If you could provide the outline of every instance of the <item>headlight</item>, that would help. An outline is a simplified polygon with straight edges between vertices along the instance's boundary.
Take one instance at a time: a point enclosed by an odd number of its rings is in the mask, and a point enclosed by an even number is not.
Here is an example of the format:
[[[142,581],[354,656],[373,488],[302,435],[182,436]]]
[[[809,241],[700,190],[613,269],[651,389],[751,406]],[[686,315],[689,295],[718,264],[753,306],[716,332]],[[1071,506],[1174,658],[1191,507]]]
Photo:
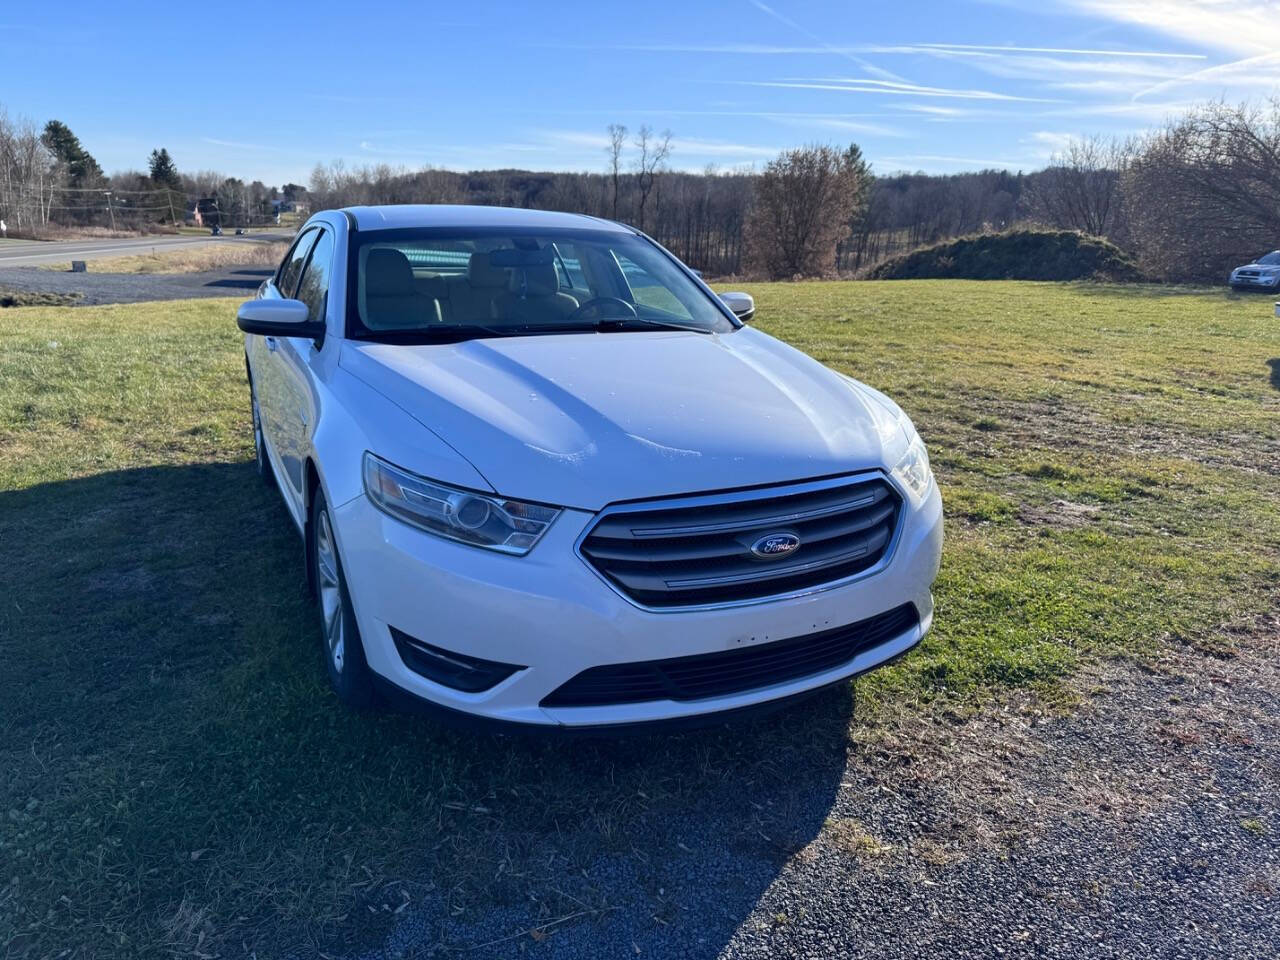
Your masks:
[[[402,470],[366,451],[363,463],[364,487],[372,503],[388,515],[441,537],[514,555],[524,555],[530,550],[560,512],[555,508],[486,495],[441,484]]]
[[[928,492],[933,479],[929,463],[927,451],[917,432],[909,424],[904,427],[912,438],[906,451],[892,470],[893,475],[917,497],[923,499]]]

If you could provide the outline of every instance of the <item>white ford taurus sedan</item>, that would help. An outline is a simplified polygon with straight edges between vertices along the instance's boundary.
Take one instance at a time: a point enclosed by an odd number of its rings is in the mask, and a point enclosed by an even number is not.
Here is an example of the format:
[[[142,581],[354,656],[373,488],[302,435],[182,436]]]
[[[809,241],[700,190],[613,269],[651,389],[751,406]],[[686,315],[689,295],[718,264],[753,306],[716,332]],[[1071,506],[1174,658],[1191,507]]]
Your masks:
[[[942,537],[942,506],[922,442],[908,417],[889,398],[747,325],[754,307],[747,294],[716,295],[670,253],[633,228],[584,216],[483,207],[397,206],[325,211],[309,219],[275,274],[237,314],[245,336],[258,471],[279,488],[305,543],[308,577],[321,606],[324,654],[333,688],[347,704],[367,704],[379,689],[413,696],[450,711],[499,722],[585,728],[721,717],[787,700],[885,663],[912,648],[930,628]]]

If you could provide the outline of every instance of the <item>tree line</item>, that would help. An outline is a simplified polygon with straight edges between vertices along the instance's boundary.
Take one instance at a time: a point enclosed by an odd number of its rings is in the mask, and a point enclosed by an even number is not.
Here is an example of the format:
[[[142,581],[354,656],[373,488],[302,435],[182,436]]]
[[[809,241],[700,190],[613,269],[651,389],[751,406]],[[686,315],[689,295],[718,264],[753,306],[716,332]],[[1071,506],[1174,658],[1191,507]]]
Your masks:
[[[548,172],[508,169],[462,172],[374,165],[318,164],[305,185],[270,186],[210,171],[184,172],[162,146],[147,157],[147,168],[107,175],[66,125],[54,119],[41,128],[0,111],[0,214],[13,232],[37,234],[59,225],[92,225],[135,229],[189,219],[200,200],[213,201],[225,226],[267,222],[281,202],[307,204],[312,210],[357,204],[412,203],[492,204],[585,213],[635,224],[695,267],[711,275],[806,276],[858,275],[892,255],[953,237],[1038,224],[1105,237],[1132,255],[1149,276],[1170,281],[1219,281],[1230,267],[1280,245],[1280,100],[1258,104],[1207,103],[1143,136],[1122,140],[1086,138],[1070,143],[1042,169],[1025,173],[994,170],[948,175],[906,173],[874,177],[857,146],[810,145],[785,152],[758,170],[707,168],[697,173],[672,169],[680,141],[669,131],[609,125],[599,172]]]

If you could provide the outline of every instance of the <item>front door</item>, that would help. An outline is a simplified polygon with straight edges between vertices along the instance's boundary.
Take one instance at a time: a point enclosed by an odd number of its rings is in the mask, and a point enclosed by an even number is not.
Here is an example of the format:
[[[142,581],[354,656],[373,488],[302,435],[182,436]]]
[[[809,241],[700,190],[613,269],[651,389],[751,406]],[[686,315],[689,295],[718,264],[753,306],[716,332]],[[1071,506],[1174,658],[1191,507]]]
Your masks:
[[[289,338],[253,336],[249,345],[250,361],[263,431],[267,446],[288,501],[296,516],[301,499],[294,491],[288,450],[290,417],[293,340]],[[300,236],[287,256],[276,276],[263,290],[263,296],[286,298],[294,297],[310,253],[319,235],[319,229],[311,229]]]
[[[280,402],[278,429],[280,440],[279,452],[289,488],[289,494],[295,499],[300,512],[304,503],[305,463],[317,410],[311,366],[320,359],[314,340],[287,338],[281,340],[275,355],[280,376],[279,392]],[[325,319],[329,281],[334,249],[333,233],[322,229],[315,242],[293,296],[306,303],[309,309],[309,319],[323,323]]]

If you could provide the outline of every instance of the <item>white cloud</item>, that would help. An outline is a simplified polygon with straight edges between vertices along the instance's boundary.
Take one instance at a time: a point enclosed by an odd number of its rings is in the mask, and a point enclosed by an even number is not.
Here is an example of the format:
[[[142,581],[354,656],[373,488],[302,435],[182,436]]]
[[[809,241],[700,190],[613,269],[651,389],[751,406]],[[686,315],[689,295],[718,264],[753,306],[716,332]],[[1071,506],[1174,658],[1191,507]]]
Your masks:
[[[564,130],[552,130],[544,129],[536,131],[536,135],[545,141],[549,141],[565,145],[580,147],[586,147],[603,150],[610,145],[609,137],[604,133]]]
[[[936,154],[910,154],[904,155],[876,157],[871,163],[878,173],[901,171],[920,171],[928,173],[946,173],[977,169],[1004,169],[1011,170],[1026,169],[1037,164],[1030,158],[1019,159],[1008,157],[1003,158],[942,155]]]
[[[777,146],[765,146],[692,138],[673,138],[673,154],[678,155],[684,153],[704,157],[735,159],[772,158],[780,152],[782,148]]]
[[[750,4],[770,17],[820,45],[824,51],[840,56],[854,63],[872,76],[886,80],[900,81],[905,79],[872,63],[848,49],[835,47],[826,42],[823,38],[811,32],[789,18],[779,13],[759,0],[747,0]]]
[[[927,104],[905,104],[898,106],[901,110],[928,115],[932,117],[954,119],[987,115],[987,111],[961,107],[944,106]]]
[[[1197,53],[1141,49],[1073,48],[997,45],[933,43],[874,44],[792,44],[737,42],[714,43],[698,42],[668,42],[657,43],[617,44],[608,48],[641,52],[718,54],[738,56],[807,56],[829,54],[845,57],[870,54],[936,56],[993,56],[1027,54],[1072,55],[1129,58],[1204,60],[1206,55]],[[599,45],[577,44],[544,44],[561,49],[600,49]]]
[[[1175,89],[1180,95],[1200,96],[1209,98],[1243,92],[1247,95],[1261,91],[1272,92],[1280,89],[1280,50],[1211,67],[1149,85],[1135,93],[1135,100]]]
[[[829,78],[790,78],[772,81],[721,81],[738,85],[781,88],[823,90],[853,93],[948,98],[997,101],[1046,103],[1055,102],[1051,99],[1027,97],[987,90],[975,89],[948,88],[893,81],[864,78],[833,77]]]
[[[1119,57],[1206,60],[1205,54],[1146,50],[1092,48],[1074,48],[944,43],[918,43],[901,48],[911,52],[934,50],[960,52],[965,51],[1016,54],[1026,53]]]
[[[1101,19],[1136,25],[1201,46],[1206,45],[1244,57],[1280,50],[1280,12],[1272,0],[1058,0],[1060,5],[1073,11]]]
[[[672,153],[671,162],[673,166],[697,168],[708,162],[750,163],[756,160],[775,157],[782,150],[781,146],[673,136],[671,144]],[[574,156],[580,161],[590,159],[584,166],[595,167],[603,164],[604,151],[610,142],[606,134],[587,131],[552,129],[541,129],[533,132],[534,139],[542,144],[557,148],[567,148],[560,151],[565,157]],[[589,152],[585,154],[581,152],[584,147]]]
[[[1072,132],[1048,131],[1036,131],[1023,142],[1029,144],[1032,153],[1046,160],[1053,155],[1060,153],[1073,144],[1081,140],[1080,134]]]
[[[241,150],[256,151],[267,151],[276,152],[282,149],[278,147],[209,137],[200,137],[201,141],[208,144]]]

